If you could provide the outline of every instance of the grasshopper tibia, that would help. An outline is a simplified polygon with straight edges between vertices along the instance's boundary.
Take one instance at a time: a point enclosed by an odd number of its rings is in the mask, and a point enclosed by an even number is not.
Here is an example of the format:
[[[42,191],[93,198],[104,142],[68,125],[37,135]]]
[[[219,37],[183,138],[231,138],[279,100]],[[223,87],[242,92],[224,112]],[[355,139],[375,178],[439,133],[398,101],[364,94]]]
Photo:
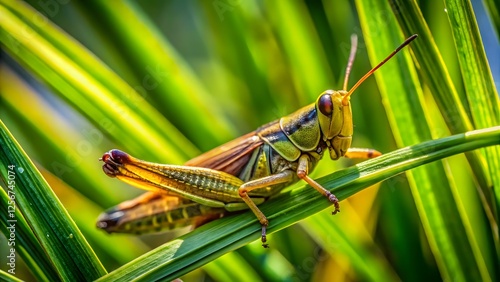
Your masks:
[[[310,160],[308,154],[304,154],[299,158],[299,162],[297,170],[297,174],[299,178],[305,181],[312,187],[327,198],[334,206],[335,208],[332,214],[334,215],[339,212],[340,212],[340,208],[339,201],[337,197],[314,180],[308,176],[308,169]]]
[[[263,248],[268,248],[267,240],[266,235],[266,230],[269,223],[268,219],[266,217],[248,195],[252,191],[261,188],[269,187],[277,184],[286,183],[293,179],[293,171],[287,170],[277,174],[269,175],[269,176],[253,180],[243,184],[238,190],[239,195],[252,211],[259,220],[262,230],[261,240]]]

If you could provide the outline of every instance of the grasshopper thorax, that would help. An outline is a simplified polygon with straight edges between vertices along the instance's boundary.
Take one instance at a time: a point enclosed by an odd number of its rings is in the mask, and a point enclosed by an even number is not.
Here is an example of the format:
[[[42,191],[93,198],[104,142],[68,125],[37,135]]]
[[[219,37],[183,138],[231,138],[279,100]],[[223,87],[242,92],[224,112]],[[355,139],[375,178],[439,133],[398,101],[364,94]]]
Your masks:
[[[315,105],[321,131],[322,139],[326,144],[330,152],[330,156],[333,160],[345,155],[351,144],[353,129],[351,106],[349,100],[344,98],[348,92],[344,90],[335,91],[331,90],[327,90],[320,95],[317,100]]]

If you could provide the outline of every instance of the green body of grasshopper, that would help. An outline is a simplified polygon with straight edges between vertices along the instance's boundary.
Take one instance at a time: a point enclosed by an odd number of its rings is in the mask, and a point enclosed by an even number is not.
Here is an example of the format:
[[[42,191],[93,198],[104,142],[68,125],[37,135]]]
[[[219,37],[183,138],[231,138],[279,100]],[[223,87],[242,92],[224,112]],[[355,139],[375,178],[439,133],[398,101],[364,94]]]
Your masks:
[[[100,216],[97,226],[110,232],[141,232],[150,229],[173,228],[180,226],[191,225],[197,226],[221,216],[225,213],[250,208],[260,221],[262,229],[262,244],[266,247],[266,228],[269,223],[267,219],[257,206],[292,183],[302,179],[326,197],[335,207],[334,214],[339,211],[339,205],[336,197],[308,176],[328,148],[330,159],[336,160],[342,156],[353,157],[373,157],[380,154],[372,149],[350,149],[353,131],[352,113],[349,98],[351,94],[358,85],[400,49],[416,37],[410,38],[391,55],[361,79],[349,92],[344,90],[336,91],[329,90],[322,93],[315,102],[291,114],[261,127],[255,131],[229,142],[187,162],[184,166],[158,164],[146,162],[135,158],[119,150],[111,150],[102,156],[104,172],[108,175],[153,192],[130,202],[126,202]],[[172,203],[162,203],[161,197],[166,202],[169,198]]]

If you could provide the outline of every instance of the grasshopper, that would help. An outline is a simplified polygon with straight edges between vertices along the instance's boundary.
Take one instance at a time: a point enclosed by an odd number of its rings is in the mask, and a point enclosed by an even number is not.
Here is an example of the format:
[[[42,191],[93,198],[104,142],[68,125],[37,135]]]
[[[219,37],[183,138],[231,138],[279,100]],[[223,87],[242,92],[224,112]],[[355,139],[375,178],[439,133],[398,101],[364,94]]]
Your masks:
[[[351,52],[346,71],[343,90],[336,91],[328,90],[319,95],[316,102],[302,108],[291,114],[262,126],[256,130],[209,151],[189,161],[182,166],[152,163],[137,159],[124,152],[115,149],[105,153],[101,159],[104,163],[103,170],[108,176],[117,178],[134,186],[151,191],[132,200],[124,202],[102,214],[98,220],[97,226],[109,232],[142,233],[155,230],[172,229],[184,226],[196,227],[234,211],[250,209],[259,220],[261,227],[261,240],[263,247],[267,247],[266,229],[270,222],[257,206],[293,183],[303,180],[329,200],[334,206],[333,215],[340,211],[339,202],[336,196],[309,177],[309,173],[313,170],[327,149],[332,160],[336,160],[341,157],[356,158],[372,158],[382,154],[372,149],[350,148],[353,134],[353,126],[350,97],[360,84],[404,47],[418,36],[411,36],[385,59],[367,73],[348,91],[346,89],[351,67],[356,51],[357,37],[353,34]]]

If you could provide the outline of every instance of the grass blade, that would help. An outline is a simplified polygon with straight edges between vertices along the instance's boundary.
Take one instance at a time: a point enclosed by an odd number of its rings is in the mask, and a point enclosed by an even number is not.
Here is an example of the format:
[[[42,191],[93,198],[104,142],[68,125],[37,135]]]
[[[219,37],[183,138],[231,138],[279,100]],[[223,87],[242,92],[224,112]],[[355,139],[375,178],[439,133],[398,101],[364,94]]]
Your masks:
[[[404,34],[412,34],[416,33],[420,35],[419,39],[412,47],[414,58],[420,63],[421,69],[419,73],[423,76],[423,81],[430,90],[440,110],[451,133],[458,133],[467,131],[473,129],[473,125],[470,119],[466,107],[464,106],[456,87],[453,83],[450,77],[449,72],[437,47],[432,34],[424,18],[420,9],[415,0],[409,1],[391,0],[391,7],[395,15]],[[485,208],[489,210],[487,213],[493,214],[493,205],[488,197],[489,193],[485,187],[490,187],[489,177],[481,155],[477,151],[465,154],[474,172],[476,180],[486,196]]]
[[[210,96],[190,67],[178,53],[170,43],[144,13],[138,5],[131,2],[123,2],[115,3],[98,1],[80,6],[89,17],[96,17],[100,19],[99,24],[100,30],[105,36],[111,33],[121,48],[117,50],[135,75],[142,84],[143,95],[149,94],[148,98],[154,100],[157,108],[170,121],[178,128],[198,128],[198,130],[184,132],[188,138],[203,147],[209,145],[204,141],[208,139],[221,143],[234,135],[234,131],[224,114],[226,110],[213,101],[213,96]],[[192,119],[193,112],[204,112],[204,119]],[[190,95],[178,95],[182,93],[190,93]],[[164,128],[165,132],[169,132],[168,128]],[[209,147],[203,149],[208,151]]]
[[[461,70],[473,120],[476,128],[484,128],[500,124],[500,120],[499,99],[483,46],[477,46],[476,42],[482,41],[470,1],[463,2],[447,0],[445,2],[448,8],[448,14],[454,37],[458,55]],[[500,218],[500,176],[498,172],[500,171],[500,149],[496,147],[484,149],[484,151],[489,170],[494,194],[496,215],[496,223]],[[499,240],[497,236],[496,241],[498,249]]]
[[[23,281],[10,274],[1,270],[0,271],[0,279],[1,277],[2,281],[11,282],[18,282]]]
[[[380,249],[376,246],[370,233],[363,225],[362,220],[356,216],[356,211],[344,201],[342,204],[342,212],[344,217],[347,212],[349,217],[336,218],[332,218],[331,212],[327,211],[317,214],[305,220],[302,224],[307,231],[312,231],[316,241],[333,257],[341,254],[348,257],[351,265],[362,279],[373,281],[394,281],[401,280],[388,261],[382,254]]]
[[[96,279],[106,273],[104,269],[81,233],[55,195],[33,164],[8,131],[4,124],[0,120],[0,161],[3,165],[0,169],[1,176],[5,184],[15,175],[15,185],[12,187],[16,196],[16,203],[26,219],[44,250],[47,254],[62,280],[74,280]]]
[[[11,263],[9,255],[11,255],[11,249],[15,250],[12,266],[8,264],[9,269],[14,268],[14,272],[16,267],[12,267],[16,265],[16,256],[22,257],[34,276],[41,281],[51,281],[58,280],[59,277],[53,267],[49,262],[50,261],[43,249],[38,242],[30,227],[17,207],[13,215],[14,217],[9,219],[11,212],[11,208],[15,204],[4,189],[0,189],[1,204],[0,213],[1,225],[0,229],[9,239],[12,238],[12,242],[6,243],[9,253],[5,255],[8,257],[8,263]],[[9,186],[8,183],[3,183],[7,190]],[[12,225],[11,222],[13,218],[16,220]],[[8,243],[14,243],[11,245]]]
[[[431,165],[414,170],[407,174],[422,222],[428,239],[443,276],[455,280],[488,280],[492,278],[487,266],[491,266],[491,251],[478,248],[480,242],[486,241],[489,235],[476,231],[470,224],[474,219],[470,217],[468,210],[481,212],[483,206],[475,205],[465,207],[466,199],[460,197],[460,191],[467,187],[457,187],[453,176],[445,164],[438,162]],[[396,139],[401,146],[409,145],[433,138],[431,124],[427,120],[437,120],[441,118],[429,111],[420,88],[415,70],[399,62],[402,67],[388,75],[380,73],[375,74],[381,88],[382,97],[387,101],[387,110]],[[367,11],[388,9],[388,6],[379,6],[373,1],[363,1],[364,6],[358,5],[360,11],[367,18],[363,30],[367,33],[365,37],[367,44],[372,46],[370,54],[374,62],[378,62],[387,55],[393,47],[387,46],[387,42],[394,42],[401,41],[396,25],[392,24],[389,17],[384,18],[385,29],[392,32],[381,32],[367,23],[380,21],[380,18]],[[430,62],[430,55],[419,63],[422,68],[432,69],[433,65],[425,66],[426,62]],[[475,192],[474,187],[469,187],[468,194]],[[438,185],[441,189],[432,189]],[[395,60],[402,60],[402,56]],[[396,64],[387,67],[393,68]],[[442,115],[450,114],[446,112]]]
[[[24,148],[29,155],[36,158],[42,174],[68,211],[71,216],[94,249],[99,254],[109,254],[108,256],[100,255],[102,261],[109,267],[114,268],[133,259],[147,250],[145,246],[139,242],[137,238],[112,238],[95,228],[95,220],[103,209],[134,196],[136,191],[116,193],[115,189],[125,187],[115,186],[111,187],[103,185],[109,178],[103,174],[97,158],[102,152],[98,145],[110,146],[103,136],[99,134],[88,125],[76,128],[69,123],[70,118],[59,115],[47,102],[35,94],[35,90],[27,85],[10,70],[4,69],[0,78],[0,84],[7,86],[0,88],[0,101],[5,107],[2,112],[5,123],[14,121],[23,129],[12,132],[14,135],[23,136],[28,139],[36,140],[36,144],[44,148],[44,150],[37,150],[30,147]],[[120,248],[124,245],[130,245],[130,248]],[[15,105],[23,104],[22,110]],[[46,259],[39,262],[49,261]]]
[[[123,148],[133,149],[159,161],[184,162],[188,156],[198,153],[197,149],[183,136],[140,95],[87,50],[73,39],[51,24],[48,20],[43,22],[37,21],[37,12],[22,2],[13,2],[7,1],[0,8],[0,15],[3,19],[2,25],[0,29],[0,42],[6,46],[6,50],[26,65],[39,77],[49,85],[55,89],[57,94],[68,101],[72,106],[83,114],[102,131],[112,138]],[[131,128],[135,128],[136,134],[130,136],[127,132]],[[168,134],[162,134],[165,130]]]

